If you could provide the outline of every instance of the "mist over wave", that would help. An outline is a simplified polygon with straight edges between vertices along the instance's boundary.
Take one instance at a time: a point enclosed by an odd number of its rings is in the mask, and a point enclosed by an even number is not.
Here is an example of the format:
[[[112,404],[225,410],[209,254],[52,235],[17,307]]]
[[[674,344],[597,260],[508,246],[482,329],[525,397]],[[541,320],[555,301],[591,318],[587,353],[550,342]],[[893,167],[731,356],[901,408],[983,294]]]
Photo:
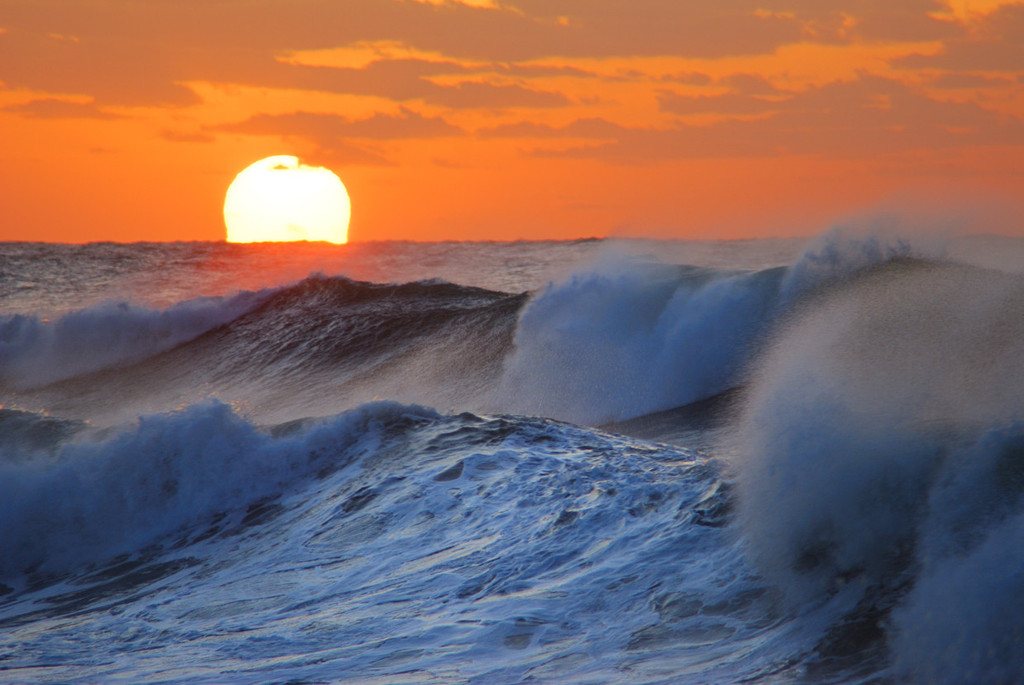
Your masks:
[[[861,611],[876,610],[885,631],[895,635],[895,656],[899,677],[926,682],[1004,681],[1010,672],[1019,673],[1019,621],[1007,619],[1005,600],[1024,591],[1010,564],[985,569],[991,592],[965,577],[966,569],[978,570],[994,549],[1018,548],[1024,450],[1024,278],[960,265],[897,259],[860,275],[842,287],[822,295],[784,326],[752,371],[736,430],[730,437],[738,481],[739,525],[760,568],[798,603],[856,587],[861,595]],[[968,586],[970,601],[963,601],[958,580]],[[883,617],[897,602],[901,606],[889,621]]]

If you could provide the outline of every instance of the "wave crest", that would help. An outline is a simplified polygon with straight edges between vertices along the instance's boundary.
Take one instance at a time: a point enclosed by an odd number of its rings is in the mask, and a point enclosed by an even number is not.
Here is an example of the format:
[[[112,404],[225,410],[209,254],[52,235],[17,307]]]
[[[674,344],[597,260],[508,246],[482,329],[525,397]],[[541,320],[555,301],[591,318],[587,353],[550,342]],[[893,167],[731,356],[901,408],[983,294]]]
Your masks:
[[[596,424],[624,419],[693,402],[730,388],[752,347],[772,317],[781,270],[746,273],[669,266],[631,259],[609,261],[551,286],[532,298],[519,319],[513,350],[506,362],[504,376],[498,391],[498,405],[507,410],[544,415],[580,423]]]
[[[140,418],[136,425],[97,435],[84,435],[46,451],[31,448],[0,465],[0,546],[5,550],[0,562],[0,578],[28,572],[45,576],[145,547],[176,531],[211,520],[215,514],[241,509],[260,498],[285,493],[307,478],[346,467],[411,425],[439,418],[433,411],[385,402],[370,404],[327,420],[301,423],[268,432],[243,418],[231,406],[216,402],[196,405],[180,411]]]

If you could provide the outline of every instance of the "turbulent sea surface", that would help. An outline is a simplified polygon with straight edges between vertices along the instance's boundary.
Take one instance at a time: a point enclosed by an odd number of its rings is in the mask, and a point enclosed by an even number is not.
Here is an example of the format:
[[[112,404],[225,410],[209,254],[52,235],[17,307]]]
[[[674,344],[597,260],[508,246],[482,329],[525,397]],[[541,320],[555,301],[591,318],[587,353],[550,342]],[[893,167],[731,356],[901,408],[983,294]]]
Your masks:
[[[0,682],[470,683],[1010,683],[1024,674],[1024,240],[976,237],[936,242],[834,230],[816,241],[668,242],[637,241],[312,245],[144,244],[0,245]]]

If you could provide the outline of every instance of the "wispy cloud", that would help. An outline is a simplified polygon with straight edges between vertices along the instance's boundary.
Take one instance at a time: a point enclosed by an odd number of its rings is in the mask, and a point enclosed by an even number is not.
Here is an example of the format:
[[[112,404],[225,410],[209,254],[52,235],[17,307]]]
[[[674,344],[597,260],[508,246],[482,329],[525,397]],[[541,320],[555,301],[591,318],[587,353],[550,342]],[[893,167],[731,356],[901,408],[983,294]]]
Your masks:
[[[396,115],[378,114],[367,119],[353,120],[334,114],[305,112],[301,111],[281,115],[258,114],[240,122],[209,127],[214,130],[261,135],[280,135],[305,137],[325,145],[348,139],[392,140],[399,139],[448,137],[464,134],[461,130],[438,117],[426,117],[404,108]]]
[[[115,119],[120,118],[118,115],[102,109],[92,102],[81,102],[50,98],[32,100],[26,103],[6,106],[2,110],[37,119]]]

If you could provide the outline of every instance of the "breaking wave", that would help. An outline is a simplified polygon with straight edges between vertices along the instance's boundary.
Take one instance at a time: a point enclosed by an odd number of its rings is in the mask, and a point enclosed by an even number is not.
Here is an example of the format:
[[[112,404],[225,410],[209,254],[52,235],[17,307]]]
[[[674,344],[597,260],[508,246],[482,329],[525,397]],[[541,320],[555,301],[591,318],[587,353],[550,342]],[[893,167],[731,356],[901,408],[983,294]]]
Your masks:
[[[974,267],[898,259],[863,273],[818,299],[787,321],[752,370],[730,445],[738,480],[738,521],[757,566],[798,604],[853,592],[860,600],[855,615],[871,617],[871,642],[891,641],[896,672],[902,679],[925,682],[1005,681],[1008,673],[1019,673],[1020,622],[1007,609],[1024,590],[1008,550],[1020,549],[1020,518],[1024,509],[1024,314],[1024,278]]]

